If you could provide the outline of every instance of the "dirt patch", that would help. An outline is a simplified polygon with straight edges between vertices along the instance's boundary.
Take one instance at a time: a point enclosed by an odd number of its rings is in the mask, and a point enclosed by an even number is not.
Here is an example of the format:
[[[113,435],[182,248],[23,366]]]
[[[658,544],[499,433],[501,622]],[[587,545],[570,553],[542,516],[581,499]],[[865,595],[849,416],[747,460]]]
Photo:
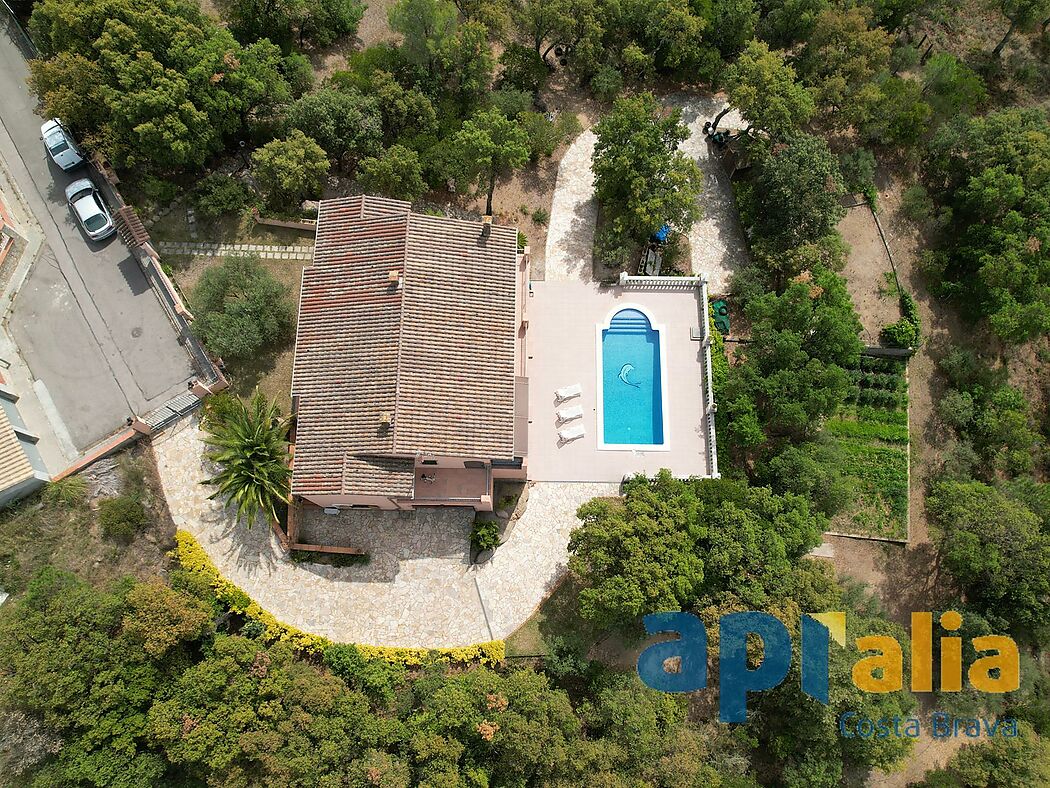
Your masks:
[[[839,223],[838,228],[851,250],[842,273],[863,327],[862,341],[870,345],[877,345],[881,328],[899,319],[900,315],[897,290],[890,261],[878,232],[877,225],[869,207],[865,204],[849,208],[844,219]]]
[[[37,572],[47,566],[72,573],[96,586],[104,587],[128,575],[142,580],[163,573],[169,565],[167,554],[174,546],[174,527],[168,515],[149,447],[141,444],[110,459],[101,461],[79,475],[87,484],[79,493],[58,499],[47,492],[27,498],[0,513],[0,583],[5,590],[15,593],[22,591]],[[147,513],[147,525],[128,542],[103,536],[98,520],[99,503],[117,495],[133,495],[141,501]],[[62,485],[69,492],[80,479],[75,479]]]

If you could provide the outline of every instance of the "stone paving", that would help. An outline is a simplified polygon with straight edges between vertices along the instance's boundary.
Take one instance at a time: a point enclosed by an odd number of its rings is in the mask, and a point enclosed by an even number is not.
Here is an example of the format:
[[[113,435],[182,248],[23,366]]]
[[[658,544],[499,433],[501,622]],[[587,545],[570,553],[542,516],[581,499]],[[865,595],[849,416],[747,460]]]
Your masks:
[[[404,647],[452,647],[506,637],[528,619],[565,572],[568,540],[578,506],[595,496],[617,494],[616,484],[532,484],[524,512],[506,529],[505,540],[488,562],[476,566],[469,563],[469,529],[474,513],[463,509],[424,509],[412,514],[359,510],[334,516],[312,515],[306,528],[346,530],[345,542],[363,545],[372,553],[369,565],[341,567],[291,561],[283,552],[273,532],[261,523],[247,530],[220,503],[206,499],[211,490],[199,483],[211,473],[195,417],[188,417],[154,439],[153,446],[164,493],[176,526],[193,534],[222,573],[283,622],[340,641]]]
[[[667,102],[682,109],[682,119],[692,134],[681,146],[682,151],[697,161],[704,176],[704,190],[700,197],[702,216],[689,231],[693,272],[708,273],[710,294],[725,294],[730,274],[747,260],[747,249],[743,232],[738,220],[730,182],[719,162],[712,155],[703,132],[703,124],[727,106],[723,99],[691,95],[673,97]],[[593,195],[594,176],[590,164],[596,139],[594,132],[586,131],[573,142],[560,162],[551,211],[545,254],[545,280],[592,281],[592,252],[597,214],[597,204]],[[744,125],[738,112],[732,109],[720,122],[720,128],[740,128]]]
[[[157,243],[157,250],[162,254],[188,256],[197,256],[220,257],[249,254],[257,254],[264,259],[282,259],[311,260],[313,255],[313,245],[302,244],[283,246],[260,244],[233,244],[198,242],[170,242],[162,241]]]
[[[597,215],[597,203],[594,197],[594,177],[590,162],[597,137],[590,129],[580,134],[566,151],[560,162],[550,214],[545,252],[545,281],[562,280],[592,282],[592,253]]]

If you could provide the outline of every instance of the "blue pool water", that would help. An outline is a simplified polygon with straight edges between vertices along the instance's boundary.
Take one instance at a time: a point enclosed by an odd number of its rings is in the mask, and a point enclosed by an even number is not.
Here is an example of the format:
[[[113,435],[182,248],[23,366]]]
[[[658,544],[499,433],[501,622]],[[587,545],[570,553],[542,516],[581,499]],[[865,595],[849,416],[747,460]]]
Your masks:
[[[653,329],[646,315],[637,310],[628,308],[616,313],[610,322],[610,327],[602,331],[601,343],[603,390],[603,435],[605,444],[663,445],[664,441],[660,361],[659,332]]]

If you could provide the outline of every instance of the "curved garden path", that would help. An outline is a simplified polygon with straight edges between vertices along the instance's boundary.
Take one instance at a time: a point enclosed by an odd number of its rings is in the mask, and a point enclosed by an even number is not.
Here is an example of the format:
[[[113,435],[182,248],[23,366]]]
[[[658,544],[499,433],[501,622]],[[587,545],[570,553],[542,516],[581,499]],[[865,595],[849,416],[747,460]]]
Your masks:
[[[192,533],[223,575],[284,623],[337,641],[401,647],[452,647],[505,638],[528,619],[565,572],[568,540],[578,506],[595,496],[616,494],[615,484],[532,484],[524,513],[513,523],[491,561],[480,565],[469,565],[469,534],[472,512],[460,509],[427,510],[406,519],[395,513],[375,513],[376,517],[389,515],[388,527],[405,529],[405,548],[396,554],[372,555],[369,565],[343,567],[293,562],[281,548],[273,531],[260,523],[250,529],[236,522],[229,510],[207,497],[211,489],[199,483],[212,473],[196,418],[191,416],[153,439],[153,451],[165,496],[176,527]]]
[[[697,162],[704,177],[704,189],[699,198],[702,215],[688,232],[693,272],[708,273],[710,293],[725,294],[730,274],[747,259],[747,245],[737,217],[730,182],[718,160],[713,157],[703,132],[703,123],[714,118],[727,105],[723,98],[679,94],[664,99],[665,103],[682,109],[682,121],[690,130],[690,137],[682,143],[681,150]],[[588,130],[578,136],[568,148],[560,163],[552,204],[545,253],[545,280],[573,280],[592,281],[592,249],[598,210],[593,194],[594,175],[590,163],[596,141],[594,131]],[[744,125],[738,111],[732,109],[720,122],[720,128],[740,128]]]

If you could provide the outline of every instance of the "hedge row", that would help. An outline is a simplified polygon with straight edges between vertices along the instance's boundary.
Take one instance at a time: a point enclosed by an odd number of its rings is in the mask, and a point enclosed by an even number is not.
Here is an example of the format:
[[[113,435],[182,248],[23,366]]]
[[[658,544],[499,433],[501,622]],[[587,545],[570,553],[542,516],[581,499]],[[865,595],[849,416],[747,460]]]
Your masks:
[[[288,642],[300,654],[321,655],[333,642],[327,638],[305,632],[279,621],[255,602],[242,590],[222,575],[196,540],[190,533],[179,529],[176,534],[176,557],[183,568],[204,578],[214,590],[220,602],[230,610],[260,623],[265,627],[265,638],[271,642]],[[438,661],[459,664],[474,664],[493,665],[505,659],[505,644],[502,640],[487,642],[464,647],[435,649],[386,647],[354,644],[365,659],[374,659],[409,668],[419,667],[429,662]]]

